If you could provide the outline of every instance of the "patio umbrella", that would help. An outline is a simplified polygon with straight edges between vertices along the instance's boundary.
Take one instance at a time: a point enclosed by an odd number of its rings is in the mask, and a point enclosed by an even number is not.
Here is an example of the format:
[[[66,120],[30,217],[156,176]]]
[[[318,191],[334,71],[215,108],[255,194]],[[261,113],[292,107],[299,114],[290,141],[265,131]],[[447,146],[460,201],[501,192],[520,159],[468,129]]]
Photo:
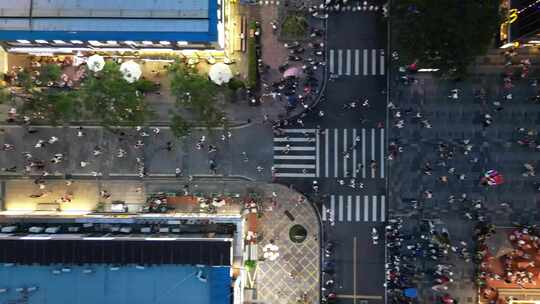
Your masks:
[[[212,65],[212,66],[209,71],[209,78],[215,83],[219,85],[223,84],[224,83],[228,83],[233,76],[230,67],[223,63],[219,63]]]
[[[104,58],[102,56],[95,54],[97,55],[93,55],[88,58],[87,63],[88,67],[91,71],[96,72],[100,71],[104,68],[105,62]]]
[[[294,67],[292,67],[288,69],[283,73],[283,77],[285,78],[290,77],[296,77],[302,74],[302,70],[300,68]]]
[[[127,82],[132,83],[136,81],[141,77],[142,73],[142,71],[139,65],[135,62],[131,60],[130,60],[121,64],[120,68],[120,72],[122,73],[124,78]]]

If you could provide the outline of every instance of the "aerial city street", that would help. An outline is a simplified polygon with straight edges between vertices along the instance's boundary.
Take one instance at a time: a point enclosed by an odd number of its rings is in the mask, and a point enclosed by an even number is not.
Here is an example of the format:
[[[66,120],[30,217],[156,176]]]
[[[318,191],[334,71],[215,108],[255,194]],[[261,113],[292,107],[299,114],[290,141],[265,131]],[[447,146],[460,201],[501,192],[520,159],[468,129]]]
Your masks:
[[[317,303],[378,304],[444,303],[523,304],[540,303],[540,188],[535,166],[540,165],[540,0],[135,0],[0,0],[0,303],[68,303],[313,304]]]

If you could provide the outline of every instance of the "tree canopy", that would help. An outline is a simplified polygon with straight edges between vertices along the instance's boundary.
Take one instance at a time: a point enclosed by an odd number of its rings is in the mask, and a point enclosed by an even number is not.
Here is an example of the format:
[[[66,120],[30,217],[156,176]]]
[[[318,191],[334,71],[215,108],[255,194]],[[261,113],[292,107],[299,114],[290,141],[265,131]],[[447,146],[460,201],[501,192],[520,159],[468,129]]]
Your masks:
[[[417,60],[420,66],[439,68],[443,74],[466,75],[467,68],[474,58],[485,53],[496,33],[501,20],[500,8],[500,0],[401,0],[394,2],[391,10],[393,38],[397,45],[394,49],[398,51],[403,62],[411,63]]]
[[[133,83],[129,83],[125,80],[116,63],[108,61],[100,72],[92,73],[88,73],[88,75],[81,84],[79,91],[80,97],[84,105],[85,110],[95,118],[100,120],[103,125],[134,124],[140,124],[147,120],[152,114],[145,103],[143,93],[138,89],[139,85],[138,82]]]
[[[225,113],[216,107],[217,95],[219,88],[204,75],[197,73],[197,71],[182,63],[178,62],[170,66],[171,88],[171,93],[175,96],[177,105],[184,107],[194,112],[200,122],[208,128],[223,126],[226,122],[226,118]]]

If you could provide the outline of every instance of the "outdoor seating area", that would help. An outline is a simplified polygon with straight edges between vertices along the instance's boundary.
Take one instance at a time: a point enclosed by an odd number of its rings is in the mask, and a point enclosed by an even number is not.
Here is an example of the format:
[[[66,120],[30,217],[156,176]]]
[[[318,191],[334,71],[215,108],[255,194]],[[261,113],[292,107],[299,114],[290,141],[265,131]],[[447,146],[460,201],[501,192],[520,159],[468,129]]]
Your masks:
[[[514,300],[540,300],[540,294],[537,292],[540,287],[540,239],[538,233],[530,227],[520,227],[522,228],[504,229],[497,230],[483,242],[478,254],[481,259],[478,279],[481,287],[481,295],[484,300],[490,303],[505,304],[510,303]]]
[[[224,212],[235,212],[236,209],[238,214],[240,209],[240,204],[237,197],[229,196],[225,194],[213,193],[208,194],[198,193],[191,195],[182,195],[172,192],[160,192],[156,193],[150,194],[147,200],[146,204],[143,208],[143,212],[148,212],[165,213],[169,212],[184,213],[205,213],[214,214]]]

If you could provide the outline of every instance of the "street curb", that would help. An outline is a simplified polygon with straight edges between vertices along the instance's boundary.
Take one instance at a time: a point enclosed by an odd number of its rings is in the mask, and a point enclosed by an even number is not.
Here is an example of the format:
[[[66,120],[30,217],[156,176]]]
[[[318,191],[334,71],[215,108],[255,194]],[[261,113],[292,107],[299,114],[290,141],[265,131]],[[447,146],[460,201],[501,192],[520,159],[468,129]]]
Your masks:
[[[83,123],[71,123],[68,125],[56,125],[56,126],[48,124],[33,124],[27,125],[12,123],[14,124],[0,123],[0,128],[13,128],[18,127],[22,128],[26,127],[39,128],[57,128],[59,129],[67,127],[68,128],[77,128],[80,126],[90,128],[107,128],[107,127],[95,123],[85,122]],[[145,127],[158,127],[162,129],[170,129],[170,124],[161,122],[159,123],[148,122],[140,126]],[[246,127],[252,125],[252,122],[239,122],[235,124],[228,127],[227,129],[237,129]],[[127,125],[118,125],[116,126],[109,126],[110,129],[130,129],[135,128],[135,126]],[[207,130],[208,128],[200,126],[196,126],[191,129],[198,130]],[[215,128],[210,128],[210,130],[226,130],[222,127],[217,127]]]

